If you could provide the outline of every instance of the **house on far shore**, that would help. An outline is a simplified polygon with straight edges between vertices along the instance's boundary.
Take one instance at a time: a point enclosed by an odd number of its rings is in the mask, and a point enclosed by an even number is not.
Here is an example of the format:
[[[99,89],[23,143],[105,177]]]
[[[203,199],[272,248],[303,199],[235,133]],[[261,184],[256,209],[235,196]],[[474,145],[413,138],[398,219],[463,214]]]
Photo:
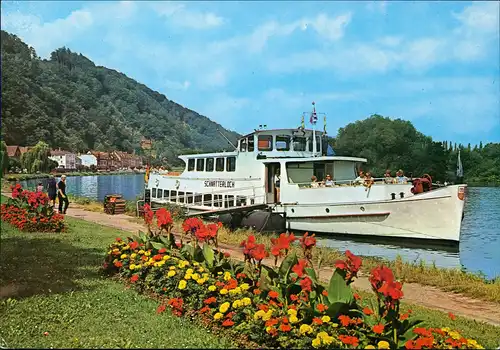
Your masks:
[[[59,148],[58,150],[51,150],[49,158],[50,159],[58,163],[58,167],[70,170],[72,170],[76,169],[76,154],[73,153],[68,151],[64,151]]]
[[[8,156],[9,158],[13,158],[20,159],[21,155],[21,152],[19,146],[7,146],[7,150]]]
[[[115,151],[111,153],[116,157],[116,158],[119,163],[119,167],[124,168],[131,169],[141,167],[143,162],[141,157],[134,154],[132,154],[120,151]]]
[[[81,165],[86,167],[95,166],[97,167],[98,164],[96,156],[90,152],[86,153],[88,154],[82,154],[76,157],[79,158],[81,161]]]

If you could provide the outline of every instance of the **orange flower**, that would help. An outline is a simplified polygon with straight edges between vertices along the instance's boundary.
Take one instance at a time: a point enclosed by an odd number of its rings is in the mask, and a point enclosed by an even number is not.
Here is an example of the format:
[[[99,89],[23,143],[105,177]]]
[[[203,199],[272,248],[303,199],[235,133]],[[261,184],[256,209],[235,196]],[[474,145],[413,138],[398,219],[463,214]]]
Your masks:
[[[278,324],[278,319],[276,318],[272,318],[267,321],[266,320],[265,326],[267,327],[271,327],[277,324]]]
[[[292,295],[291,293],[290,298],[292,301],[297,301],[298,299],[297,295],[293,294]]]
[[[226,319],[222,324],[222,326],[226,327],[230,327],[234,325],[234,322],[230,319]]]
[[[353,295],[356,300],[361,300],[362,299],[360,295],[358,293],[354,293]]]
[[[456,317],[453,313],[449,312],[448,315],[450,319],[454,321],[456,318]]]
[[[345,315],[340,315],[338,318],[342,325],[342,326],[347,327],[350,323],[351,320],[349,316]]]
[[[275,291],[270,291],[268,294],[268,295],[270,298],[274,298],[274,299],[278,297],[278,293]]]
[[[384,330],[384,325],[382,324],[378,324],[372,327],[373,332],[378,334],[382,334]]]
[[[363,309],[363,313],[369,316],[370,315],[372,315],[374,313],[370,308],[366,307]]]
[[[407,314],[403,314],[400,316],[400,320],[403,321],[407,319],[408,319],[409,315],[406,313]]]
[[[284,332],[289,332],[291,330],[291,326],[288,324],[281,324],[280,326],[280,330]]]
[[[317,308],[319,312],[325,312],[328,308],[327,306],[321,303],[317,305]]]
[[[359,344],[359,340],[357,337],[351,336],[340,335],[339,338],[344,344],[348,345],[352,345],[353,347],[357,347]]]
[[[260,289],[256,288],[258,289],[254,289],[253,294],[256,295],[260,295],[261,293]]]
[[[322,293],[323,296],[327,297],[328,295],[328,291],[327,290],[323,290]]]
[[[323,322],[320,318],[314,317],[312,320],[312,322],[316,324],[321,325],[323,324]]]

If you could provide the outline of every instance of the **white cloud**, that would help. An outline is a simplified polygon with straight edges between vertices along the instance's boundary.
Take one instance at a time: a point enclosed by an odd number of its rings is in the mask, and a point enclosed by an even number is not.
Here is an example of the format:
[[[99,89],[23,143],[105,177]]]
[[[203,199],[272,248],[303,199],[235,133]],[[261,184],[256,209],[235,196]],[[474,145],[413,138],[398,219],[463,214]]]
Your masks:
[[[454,13],[454,17],[457,18],[468,31],[472,31],[484,33],[498,33],[500,24],[500,3],[496,1],[479,2],[479,1],[466,8],[460,13]]]
[[[311,20],[306,19],[302,20],[303,26],[310,26],[322,37],[329,40],[335,41],[341,39],[344,35],[345,29],[350,22],[352,18],[352,13],[349,12],[332,18],[325,14],[319,14],[315,19]]]
[[[173,24],[178,27],[184,27],[194,29],[206,29],[220,26],[225,22],[223,17],[221,17],[211,12],[199,12],[187,8],[185,4],[176,2],[166,1],[164,2],[159,2],[151,4],[152,8],[161,16],[166,18],[168,22]]]
[[[191,86],[191,82],[187,80],[186,80],[182,82],[167,80],[166,80],[164,85],[167,90],[169,89],[176,90],[183,90],[183,91],[187,90]]]
[[[200,85],[203,87],[221,87],[226,85],[227,83],[227,71],[223,68],[216,68],[216,69],[205,74],[199,79]]]

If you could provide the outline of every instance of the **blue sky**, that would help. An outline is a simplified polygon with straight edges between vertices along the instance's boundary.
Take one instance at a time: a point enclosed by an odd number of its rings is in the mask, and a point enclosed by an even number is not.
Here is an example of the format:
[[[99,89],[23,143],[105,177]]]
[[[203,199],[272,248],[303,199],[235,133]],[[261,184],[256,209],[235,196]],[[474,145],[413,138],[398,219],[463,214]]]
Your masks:
[[[65,46],[90,58],[97,64],[115,69],[164,94],[170,99],[241,133],[249,132],[260,123],[272,127],[294,127],[299,125],[302,112],[310,110],[312,101],[316,102],[318,111],[327,113],[329,135],[336,135],[338,128],[375,113],[411,121],[421,131],[437,140],[451,140],[464,143],[500,142],[500,73],[499,2],[386,2],[284,2],[48,2],[2,1],[2,29],[15,33],[46,59],[55,48]]]

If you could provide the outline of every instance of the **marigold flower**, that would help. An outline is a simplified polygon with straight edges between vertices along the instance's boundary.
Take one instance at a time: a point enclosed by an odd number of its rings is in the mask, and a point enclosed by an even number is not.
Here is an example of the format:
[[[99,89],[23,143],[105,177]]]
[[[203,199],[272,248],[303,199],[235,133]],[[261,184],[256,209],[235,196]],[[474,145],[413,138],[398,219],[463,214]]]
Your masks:
[[[219,310],[222,313],[226,313],[228,310],[230,306],[230,303],[228,302],[223,303],[220,307]]]
[[[224,315],[221,313],[219,312],[214,315],[214,320],[218,320],[222,318],[223,318]]]
[[[291,331],[291,326],[288,324],[281,324],[279,328],[282,332],[287,332]]]
[[[326,315],[322,317],[321,320],[325,323],[329,323],[331,320],[332,319],[328,316]]]
[[[226,319],[222,324],[222,326],[226,327],[230,327],[234,325],[234,322],[232,320],[228,319]]]
[[[224,288],[222,289],[221,289],[219,293],[222,295],[224,295],[228,294],[228,290]]]
[[[376,349],[375,346],[371,345],[367,345],[366,347],[365,345],[365,349]]]
[[[310,333],[308,334],[312,333],[313,330],[311,326],[306,324],[302,324],[300,327],[299,332],[300,330],[300,334],[305,335],[303,334]]]
[[[215,291],[217,290],[215,289],[217,289],[215,285],[212,285],[208,287],[208,290],[212,292]]]
[[[279,294],[275,291],[269,291],[268,295],[270,298],[274,298],[274,299],[278,297]]]
[[[176,275],[176,271],[174,270],[170,270],[167,274],[168,277],[172,277]]]
[[[139,276],[137,275],[133,275],[130,279],[131,282],[134,283],[139,279]]]
[[[372,329],[374,333],[381,334],[383,333],[385,326],[382,324],[378,324],[374,326],[373,325]]]
[[[370,315],[372,315],[374,313],[370,308],[366,307],[364,308],[363,309],[363,313],[369,316]]]
[[[390,345],[387,341],[381,340],[383,341],[379,341],[377,345],[378,347],[378,349],[390,349]]]
[[[178,289],[182,290],[186,288],[187,284],[188,283],[184,280],[181,280],[178,285]]]

